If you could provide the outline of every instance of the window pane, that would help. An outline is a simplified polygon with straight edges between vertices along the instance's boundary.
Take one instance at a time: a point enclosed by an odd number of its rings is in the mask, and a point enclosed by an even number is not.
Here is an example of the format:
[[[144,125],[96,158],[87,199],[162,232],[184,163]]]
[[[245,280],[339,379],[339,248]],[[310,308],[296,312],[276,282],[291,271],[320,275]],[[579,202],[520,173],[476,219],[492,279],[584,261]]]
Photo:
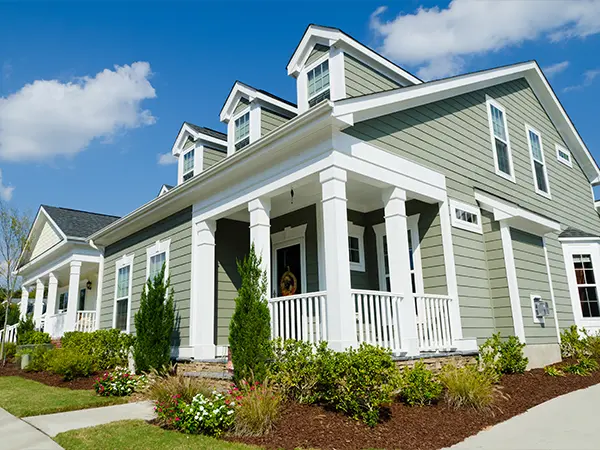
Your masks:
[[[129,281],[130,267],[129,265],[119,269],[118,273],[117,290],[117,298],[121,298],[125,297],[129,295]]]
[[[506,135],[504,126],[503,113],[499,109],[492,105],[490,105],[492,118],[493,131],[495,136],[505,141],[506,141]]]
[[[184,155],[184,157],[183,172],[186,173],[193,170],[194,166],[194,149],[192,149]]]
[[[323,91],[329,89],[329,74],[328,61],[324,61],[323,63],[308,72],[307,76],[308,86],[308,95],[309,99]]]
[[[235,142],[239,141],[249,135],[249,112],[238,118],[235,122]]]
[[[412,238],[412,234],[410,230],[408,230],[408,241],[409,253],[410,271],[414,270],[414,262],[413,249]]]
[[[510,165],[509,160],[508,153],[508,149],[506,144],[498,139],[495,139],[497,156],[498,162],[498,166],[499,170],[506,174],[511,175]]]
[[[574,266],[583,317],[600,317],[600,305],[598,299],[597,287],[595,285],[595,278],[592,264],[591,255],[573,255]]]
[[[536,178],[536,183],[537,187],[540,191],[547,192],[548,192],[547,183],[545,175],[544,168],[542,164],[536,161],[534,161],[534,165]]]
[[[150,262],[149,279],[154,280],[155,278],[161,271],[166,259],[166,253],[165,252],[155,255],[150,258]]]
[[[116,310],[116,325],[115,323],[116,328],[125,331],[127,328],[127,318],[128,302],[128,298],[117,301]]]
[[[348,239],[349,250],[349,254],[350,262],[356,263],[360,263],[360,262],[359,239],[357,237],[349,236]]]
[[[541,145],[539,136],[531,131],[529,131],[529,138],[530,140],[532,153],[535,160],[542,161],[542,156]]]

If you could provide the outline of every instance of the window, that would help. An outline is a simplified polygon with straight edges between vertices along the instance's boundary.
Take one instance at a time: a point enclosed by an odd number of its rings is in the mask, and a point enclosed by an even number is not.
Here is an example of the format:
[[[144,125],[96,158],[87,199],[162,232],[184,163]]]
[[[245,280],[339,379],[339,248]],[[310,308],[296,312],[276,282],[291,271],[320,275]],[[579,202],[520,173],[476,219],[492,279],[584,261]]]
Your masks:
[[[326,60],[309,71],[307,74],[308,101],[309,107],[314,106],[324,100],[330,98],[330,92],[329,88],[330,84],[328,60]]]
[[[58,310],[59,312],[63,312],[67,310],[68,304],[68,292],[65,292],[60,294],[59,299]]]
[[[167,253],[163,252],[158,254],[151,257],[150,260],[149,279],[154,280],[155,277],[159,275],[165,262],[166,258],[166,254]]]
[[[364,227],[356,225],[351,222],[348,222],[348,243],[349,253],[350,269],[353,271],[365,272],[364,240]]]
[[[570,151],[563,147],[557,144],[556,146],[556,150],[557,156],[558,161],[568,166],[568,167],[572,167],[572,162],[571,155]]]
[[[596,282],[592,262],[591,254],[573,254],[573,260],[575,272],[575,276],[583,317],[586,318],[594,317],[595,318],[600,317],[600,312]]]
[[[526,126],[527,138],[531,156],[532,168],[533,175],[536,192],[547,197],[550,197],[550,193],[543,151],[542,139],[540,133],[528,126]]]
[[[451,222],[454,227],[478,233],[482,233],[481,221],[479,208],[475,206],[456,201],[451,199],[450,201],[451,215]]]
[[[164,264],[165,267],[165,280],[168,276],[169,262],[169,256],[170,240],[166,240],[164,241],[157,241],[154,245],[147,249],[147,279],[153,280],[159,274]]]
[[[183,155],[184,160],[183,161],[183,181],[186,181],[194,176],[194,149],[192,149]]]
[[[487,104],[489,122],[492,146],[494,155],[495,170],[497,174],[514,182],[513,167],[505,110],[497,103],[488,97]]]
[[[82,288],[80,291],[79,296],[78,309],[79,311],[83,311],[86,309],[85,308],[86,288]]]
[[[116,261],[115,267],[116,271],[115,296],[113,322],[113,327],[122,331],[129,332],[130,320],[130,313],[132,289],[132,277],[134,254],[126,255]]]
[[[250,142],[249,136],[250,132],[249,123],[250,125],[250,113],[249,111],[244,114],[235,120],[235,129],[234,133],[235,141],[235,150],[238,150],[248,145]]]

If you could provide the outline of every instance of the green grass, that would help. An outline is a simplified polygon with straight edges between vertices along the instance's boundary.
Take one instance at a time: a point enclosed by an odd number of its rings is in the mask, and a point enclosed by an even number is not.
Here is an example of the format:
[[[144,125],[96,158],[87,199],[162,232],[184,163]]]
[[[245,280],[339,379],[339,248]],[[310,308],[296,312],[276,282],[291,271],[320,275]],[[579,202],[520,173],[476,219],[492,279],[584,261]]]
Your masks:
[[[126,402],[126,399],[114,397],[98,397],[93,390],[73,390],[65,388],[51,387],[35,381],[15,376],[9,376],[0,378],[0,407],[18,417],[23,417],[97,407]]]
[[[104,449],[109,450],[117,449],[122,450],[141,450],[146,449],[159,450],[163,449],[174,450],[200,449],[223,450],[248,450],[256,447],[250,447],[242,444],[232,443],[200,435],[188,435],[173,431],[168,431],[139,420],[115,422],[105,425],[66,432],[59,434],[54,438],[57,443],[67,450],[100,450]]]

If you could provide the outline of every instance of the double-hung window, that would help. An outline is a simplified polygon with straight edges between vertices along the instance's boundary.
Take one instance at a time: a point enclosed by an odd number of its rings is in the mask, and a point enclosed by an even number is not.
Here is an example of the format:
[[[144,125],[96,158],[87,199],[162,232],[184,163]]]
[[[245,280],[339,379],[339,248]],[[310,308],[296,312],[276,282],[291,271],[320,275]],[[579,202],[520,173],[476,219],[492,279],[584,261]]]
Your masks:
[[[364,227],[356,225],[351,222],[348,222],[348,243],[350,267],[351,271],[357,271],[364,272],[365,270],[364,234]]]
[[[314,106],[324,100],[330,98],[330,81],[328,60],[326,60],[315,67],[307,72],[308,103],[310,107]]]
[[[526,126],[527,138],[531,156],[532,169],[535,188],[536,192],[544,196],[550,197],[550,192],[546,167],[544,158],[541,134],[530,126]]]
[[[194,176],[194,165],[195,151],[193,148],[183,155],[183,181],[186,181]]]
[[[159,275],[166,260],[166,255],[165,251],[150,257],[149,265],[149,279],[153,281],[155,277]]]
[[[249,111],[244,114],[235,120],[234,124],[235,126],[234,134],[235,140],[234,142],[236,151],[246,146],[250,143],[250,113]]]
[[[514,182],[515,181],[509,137],[505,111],[503,107],[492,99],[488,98],[487,103],[489,124],[493,151],[494,155],[495,170],[497,174]]]
[[[575,273],[575,277],[583,318],[596,318],[600,317],[600,311],[597,287],[597,283],[595,277],[591,254],[573,254],[573,260]]]
[[[154,245],[147,249],[147,280],[154,280],[160,273],[164,265],[165,268],[165,280],[168,276],[169,262],[170,240],[166,240],[162,241],[157,241]]]
[[[133,256],[125,256],[116,262],[116,268],[115,302],[114,323],[114,328],[124,331],[129,331],[129,320],[131,297],[132,269]]]

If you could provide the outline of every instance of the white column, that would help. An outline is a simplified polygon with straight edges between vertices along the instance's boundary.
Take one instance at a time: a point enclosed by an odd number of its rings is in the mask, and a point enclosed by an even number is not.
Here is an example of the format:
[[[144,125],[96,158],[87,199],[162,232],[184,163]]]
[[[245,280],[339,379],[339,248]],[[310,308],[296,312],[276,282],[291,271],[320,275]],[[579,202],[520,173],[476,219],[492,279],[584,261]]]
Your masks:
[[[44,285],[42,281],[38,279],[36,282],[36,288],[34,310],[34,314],[33,319],[36,327],[38,330],[41,326],[41,319],[43,308],[43,303]]]
[[[269,198],[259,198],[253,200],[248,203],[248,208],[250,215],[250,242],[254,244],[256,254],[262,259],[261,264],[262,270],[266,273],[267,279],[267,298],[272,297],[271,284],[271,253],[270,230],[270,215],[271,203]]]
[[[216,263],[215,256],[215,243],[216,221],[212,220],[207,220],[195,223],[193,232],[192,291],[190,310],[190,344],[192,348],[194,359],[210,359],[215,358],[216,351],[215,342],[215,268]]]
[[[346,187],[347,175],[345,170],[336,167],[332,167],[319,173],[322,190],[322,208],[325,272],[327,291],[327,315],[328,341],[331,348],[340,351],[357,344],[355,309],[351,296],[350,267],[348,252],[348,233]]]
[[[49,333],[54,338],[54,316],[56,313],[56,303],[57,295],[58,281],[54,274],[50,272],[49,276],[48,287],[48,294],[46,314],[45,325],[45,332]]]
[[[95,330],[100,329],[100,322],[102,303],[103,286],[104,270],[104,247],[99,248],[101,252],[98,271],[98,276],[96,292],[95,307],[96,312],[95,325]]]
[[[406,192],[400,188],[394,187],[384,191],[382,197],[384,205],[385,223],[388,251],[391,292],[397,294],[402,294],[403,298],[399,305],[399,311],[401,347],[409,355],[419,354],[415,306],[410,271],[410,261],[408,241],[408,229],[405,205],[406,199]]]
[[[517,336],[522,343],[526,343],[525,333],[517,277],[510,227],[505,220],[500,220],[500,230],[508,285],[511,310],[513,320],[515,336]]]
[[[22,293],[20,305],[20,319],[24,320],[26,318],[27,312],[28,307],[29,293],[28,289],[24,286],[22,286]]]
[[[68,300],[67,311],[65,319],[65,323],[64,332],[75,331],[75,327],[77,318],[77,311],[79,299],[79,289],[81,265],[81,261],[72,261],[70,264],[70,271],[68,295]]]

